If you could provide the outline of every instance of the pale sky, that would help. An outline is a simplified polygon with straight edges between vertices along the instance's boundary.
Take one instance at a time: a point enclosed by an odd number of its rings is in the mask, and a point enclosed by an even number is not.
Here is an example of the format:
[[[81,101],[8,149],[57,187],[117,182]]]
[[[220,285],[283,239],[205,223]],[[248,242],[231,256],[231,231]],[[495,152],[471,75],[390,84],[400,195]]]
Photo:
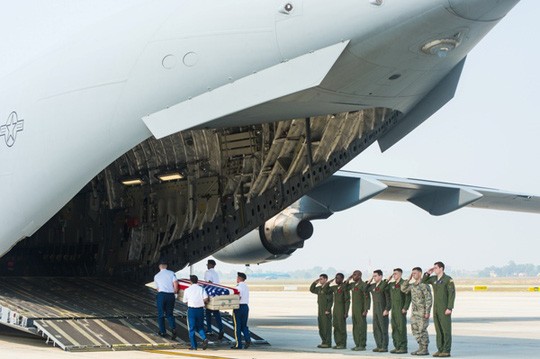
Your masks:
[[[539,111],[537,105],[540,101],[540,74],[538,68],[540,61],[540,22],[540,0],[522,0],[480,43],[468,56],[455,98],[417,129],[385,153],[381,153],[376,143],[344,167],[350,170],[390,175],[469,184],[540,195],[540,167],[538,160],[540,133]],[[304,248],[296,251],[290,259],[252,267],[253,270],[281,271],[309,268],[316,266],[332,266],[339,270],[348,271],[358,268],[365,271],[381,268],[401,267],[407,270],[417,265],[425,267],[440,259],[449,267],[460,269],[480,269],[493,265],[501,266],[512,260],[521,263],[540,264],[540,215],[476,209],[463,209],[445,216],[434,217],[411,204],[371,200],[347,211],[335,214],[327,220],[313,222],[315,231],[313,237],[306,242]],[[219,263],[217,269],[225,271],[244,267]],[[203,270],[205,260],[194,267]]]

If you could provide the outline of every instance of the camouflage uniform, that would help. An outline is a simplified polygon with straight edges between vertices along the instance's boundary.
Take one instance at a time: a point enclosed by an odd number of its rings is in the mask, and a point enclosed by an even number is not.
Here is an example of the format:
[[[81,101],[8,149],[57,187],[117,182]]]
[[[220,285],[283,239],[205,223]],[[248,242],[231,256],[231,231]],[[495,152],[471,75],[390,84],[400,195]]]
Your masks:
[[[450,354],[452,341],[451,330],[451,315],[445,315],[446,308],[452,310],[454,306],[455,296],[455,286],[452,278],[444,273],[440,279],[435,276],[431,276],[426,273],[421,282],[433,285],[434,296],[433,315],[433,319],[436,331],[436,337],[438,352]]]
[[[333,303],[333,298],[332,293],[327,293],[323,290],[324,286],[317,286],[318,282],[317,280],[311,284],[310,289],[310,293],[317,294],[318,312],[318,321],[319,333],[322,341],[322,345],[327,345],[329,348],[332,344],[332,337],[331,335],[332,331],[332,322],[331,311]]]
[[[383,279],[378,286],[374,283],[368,287],[368,292],[371,292],[373,307],[373,332],[377,348],[382,350],[387,351],[389,338],[388,337],[388,332],[389,320],[388,316],[383,316],[383,310],[391,310],[390,296],[387,287],[387,281]]]
[[[344,281],[342,284],[333,286],[328,285],[323,287],[323,291],[326,293],[333,293],[333,299],[334,303],[333,310],[333,318],[332,318],[334,330],[334,339],[337,348],[346,348],[347,335],[346,328],[346,320],[345,316],[348,315],[350,304],[350,293],[347,288],[347,285]]]
[[[409,280],[405,280],[401,287],[401,291],[405,293],[411,293],[412,308],[411,321],[411,326],[412,332],[416,339],[419,345],[419,349],[412,354],[422,354],[420,355],[428,354],[429,336],[427,330],[429,323],[429,318],[425,319],[425,315],[429,315],[431,311],[432,301],[432,297],[430,288],[427,284],[417,281],[410,286]]]
[[[368,311],[371,305],[370,296],[367,290],[368,287],[366,283],[361,280],[358,282],[352,282],[348,284],[348,288],[351,292],[352,302],[352,313],[353,333],[353,337],[355,344],[355,350],[365,349],[367,337],[367,321],[363,313]]]
[[[391,300],[391,321],[393,342],[395,349],[400,352],[407,352],[407,341],[406,318],[406,313],[401,312],[403,310],[407,311],[411,302],[411,298],[410,294],[402,292],[401,287],[404,281],[401,277],[398,282],[389,283],[388,288]]]

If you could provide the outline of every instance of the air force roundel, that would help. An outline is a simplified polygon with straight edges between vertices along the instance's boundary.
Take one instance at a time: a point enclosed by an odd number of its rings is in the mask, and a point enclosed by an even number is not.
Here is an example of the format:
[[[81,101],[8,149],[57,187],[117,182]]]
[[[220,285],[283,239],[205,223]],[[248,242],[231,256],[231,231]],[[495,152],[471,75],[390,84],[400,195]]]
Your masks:
[[[15,144],[18,132],[23,131],[24,127],[24,120],[18,118],[17,112],[13,111],[9,115],[5,124],[0,126],[0,138],[4,138],[5,143],[8,147],[12,147]]]

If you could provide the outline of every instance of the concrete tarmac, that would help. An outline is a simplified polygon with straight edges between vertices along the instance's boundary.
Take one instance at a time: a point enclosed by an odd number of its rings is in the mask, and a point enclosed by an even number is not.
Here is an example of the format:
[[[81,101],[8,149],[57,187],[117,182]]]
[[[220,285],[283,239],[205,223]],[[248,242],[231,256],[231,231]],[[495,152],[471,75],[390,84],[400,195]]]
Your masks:
[[[98,352],[66,352],[44,343],[42,339],[29,338],[4,329],[0,331],[0,359],[50,358],[112,358],[116,359],[161,358],[258,358],[262,359],[271,358],[303,359],[312,358],[349,358],[353,357],[380,358],[415,357],[408,354],[395,355],[387,353],[373,353],[374,343],[371,326],[368,326],[368,352],[354,352],[350,350],[354,345],[351,332],[352,328],[349,317],[347,350],[319,349],[315,347],[321,342],[318,335],[316,315],[316,296],[308,292],[284,291],[279,292],[251,291],[249,328],[272,344],[253,347],[246,350],[231,350],[227,348],[209,349],[205,351],[170,350]],[[464,292],[458,291],[453,316],[453,338],[452,357],[465,358],[540,358],[540,292]],[[434,326],[430,323],[430,353],[436,352]],[[409,328],[409,352],[416,350],[417,346]],[[371,320],[371,314],[368,314],[368,324]]]

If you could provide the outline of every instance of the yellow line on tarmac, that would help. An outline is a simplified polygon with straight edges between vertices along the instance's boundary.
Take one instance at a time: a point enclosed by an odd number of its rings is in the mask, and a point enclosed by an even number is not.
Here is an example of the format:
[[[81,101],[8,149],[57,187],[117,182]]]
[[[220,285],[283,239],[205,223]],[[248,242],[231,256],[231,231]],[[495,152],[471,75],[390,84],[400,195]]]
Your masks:
[[[217,359],[233,359],[235,358],[224,357],[211,355],[199,354],[194,354],[181,352],[177,352],[162,350],[145,350],[145,352],[160,354],[179,356],[195,358]]]

